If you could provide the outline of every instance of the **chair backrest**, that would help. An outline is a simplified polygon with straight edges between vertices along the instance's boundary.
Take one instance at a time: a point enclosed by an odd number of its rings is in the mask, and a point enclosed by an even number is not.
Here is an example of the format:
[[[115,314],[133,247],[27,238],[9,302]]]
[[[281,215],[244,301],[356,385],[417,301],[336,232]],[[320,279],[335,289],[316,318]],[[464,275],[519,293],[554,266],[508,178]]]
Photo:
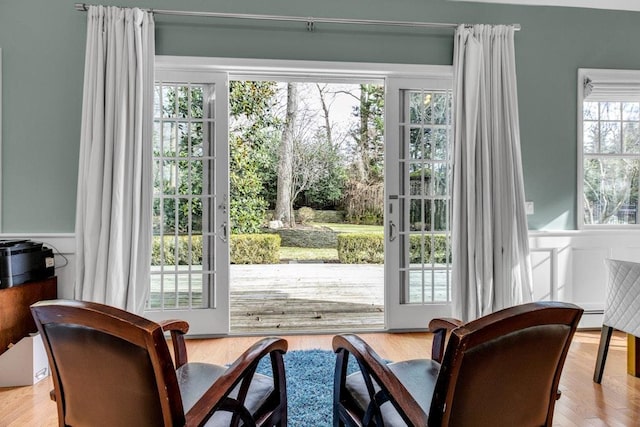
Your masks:
[[[46,348],[53,380],[60,425],[166,426],[184,424],[184,414],[173,362],[161,326],[146,319],[116,308],[89,302],[56,300],[39,302],[33,305],[31,310]]]
[[[609,274],[608,280],[603,320],[603,324],[635,336],[640,336],[640,263],[610,259],[605,259]]]
[[[429,415],[429,425],[456,426],[550,426],[558,393],[558,383],[570,344],[583,310],[573,304],[540,302],[521,305],[502,310],[466,324],[454,330],[450,337],[435,388]]]

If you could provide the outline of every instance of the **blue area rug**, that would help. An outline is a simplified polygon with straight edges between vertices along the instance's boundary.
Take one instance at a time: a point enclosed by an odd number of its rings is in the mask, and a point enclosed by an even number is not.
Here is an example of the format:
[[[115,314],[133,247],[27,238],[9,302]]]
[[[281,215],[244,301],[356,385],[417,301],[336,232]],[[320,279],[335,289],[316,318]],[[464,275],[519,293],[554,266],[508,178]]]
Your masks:
[[[288,427],[332,427],[333,413],[333,380],[336,356],[334,352],[327,350],[295,350],[287,352],[284,356],[288,402]],[[260,361],[257,372],[271,376],[271,369],[268,357]],[[357,364],[353,357],[349,357],[348,373],[358,371]]]

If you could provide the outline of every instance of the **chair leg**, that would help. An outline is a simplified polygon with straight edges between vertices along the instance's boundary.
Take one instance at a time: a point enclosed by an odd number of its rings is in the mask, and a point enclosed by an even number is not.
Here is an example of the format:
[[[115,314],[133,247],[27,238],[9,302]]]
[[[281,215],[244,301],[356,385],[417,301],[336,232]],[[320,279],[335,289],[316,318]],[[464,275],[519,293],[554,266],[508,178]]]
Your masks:
[[[593,380],[596,383],[600,384],[602,379],[609,346],[613,330],[613,328],[603,324],[602,328],[597,357]]]

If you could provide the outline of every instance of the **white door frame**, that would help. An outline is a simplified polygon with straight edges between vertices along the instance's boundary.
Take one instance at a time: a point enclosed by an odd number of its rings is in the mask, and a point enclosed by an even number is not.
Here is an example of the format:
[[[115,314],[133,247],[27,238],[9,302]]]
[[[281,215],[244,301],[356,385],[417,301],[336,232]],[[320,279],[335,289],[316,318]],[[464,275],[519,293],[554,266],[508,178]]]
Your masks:
[[[399,300],[400,288],[398,277],[398,263],[390,255],[389,242],[393,237],[388,230],[398,223],[397,208],[391,212],[388,208],[395,203],[389,197],[389,185],[398,186],[398,174],[390,172],[397,168],[397,159],[391,165],[387,159],[388,154],[397,148],[397,137],[393,138],[389,129],[397,129],[398,101],[397,90],[390,90],[388,85],[403,81],[420,81],[426,77],[437,80],[452,81],[453,66],[406,64],[366,63],[232,58],[216,58],[169,56],[156,56],[156,70],[188,70],[205,74],[222,72],[236,79],[246,79],[277,75],[292,80],[308,81],[319,78],[327,82],[327,75],[338,82],[346,79],[385,80],[386,89],[385,148],[385,180],[391,180],[386,184],[385,229],[385,317],[386,329],[415,328],[424,328],[428,320],[424,316],[424,307],[404,304]],[[224,291],[216,295],[217,308],[226,312],[226,332],[219,333],[228,333],[229,307],[228,269],[229,265],[227,244],[226,259],[226,266],[219,266],[216,272],[218,281],[224,280]],[[200,330],[199,323],[210,320],[195,318],[191,321],[193,330]],[[220,194],[228,194],[228,183],[225,190],[219,187]],[[423,315],[419,322],[406,320],[414,319]],[[390,113],[395,114],[395,119],[391,117]],[[226,141],[229,135],[224,135]],[[434,312],[436,316],[442,313]]]
[[[435,317],[449,317],[451,313],[451,302],[433,302],[409,303],[409,274],[421,271],[414,269],[410,270],[409,239],[411,232],[408,219],[409,215],[409,162],[402,160],[404,154],[405,159],[409,159],[408,137],[409,127],[408,119],[409,113],[400,96],[402,91],[419,90],[452,90],[452,74],[451,70],[446,75],[426,74],[420,77],[399,77],[391,76],[387,78],[385,104],[385,249],[385,321],[387,330],[425,329],[429,320]],[[405,116],[404,123],[400,116]]]
[[[228,226],[229,222],[228,205],[229,184],[228,175],[228,74],[219,71],[215,72],[189,69],[177,62],[170,65],[156,64],[156,81],[171,83],[211,84],[214,89],[212,105],[213,133],[208,149],[211,159],[214,177],[208,176],[206,166],[203,178],[208,183],[203,183],[203,189],[209,185],[213,186],[213,201],[203,206],[203,225],[206,220],[211,222],[207,227],[203,226],[203,246],[208,242],[208,247],[203,247],[203,255],[211,263],[203,266],[202,274],[202,288],[203,308],[181,308],[149,309],[144,312],[145,316],[156,321],[177,318],[187,321],[190,325],[189,336],[216,335],[229,335],[229,257]]]

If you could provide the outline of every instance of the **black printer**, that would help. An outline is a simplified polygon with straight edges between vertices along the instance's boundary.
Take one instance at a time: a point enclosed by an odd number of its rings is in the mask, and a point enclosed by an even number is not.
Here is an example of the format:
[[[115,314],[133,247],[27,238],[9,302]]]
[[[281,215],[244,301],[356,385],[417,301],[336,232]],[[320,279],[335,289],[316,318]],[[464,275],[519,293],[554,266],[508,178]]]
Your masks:
[[[0,289],[15,286],[30,281],[43,279],[54,275],[55,265],[53,251],[45,246],[41,243],[28,240],[0,240]]]

